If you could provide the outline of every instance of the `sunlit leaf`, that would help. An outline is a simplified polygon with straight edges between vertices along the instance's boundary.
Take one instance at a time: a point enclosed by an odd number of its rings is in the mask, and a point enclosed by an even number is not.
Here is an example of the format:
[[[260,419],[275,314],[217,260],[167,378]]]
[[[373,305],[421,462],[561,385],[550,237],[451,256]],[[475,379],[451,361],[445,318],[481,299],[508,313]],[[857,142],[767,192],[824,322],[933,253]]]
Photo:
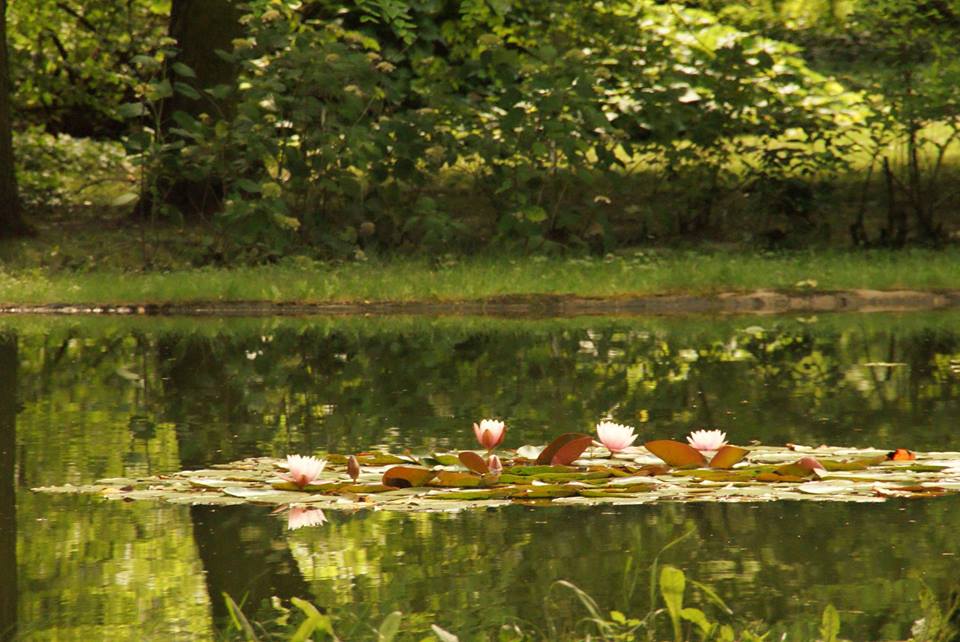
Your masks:
[[[431,630],[436,637],[439,642],[459,642],[459,638],[455,635],[449,632],[434,624],[431,625]]]
[[[387,615],[382,622],[379,628],[377,638],[378,642],[392,642],[396,637],[399,631],[402,620],[402,613],[399,611],[394,611]]]
[[[710,462],[711,468],[724,469],[729,469],[742,460],[749,454],[749,450],[740,447],[729,445],[725,445],[719,449]]]
[[[821,618],[820,637],[821,642],[836,642],[840,631],[840,620],[838,612],[833,605],[829,604],[824,610]]]
[[[139,194],[132,192],[125,192],[111,201],[111,205],[118,207],[122,207],[130,204],[139,199]]]
[[[644,445],[650,452],[671,466],[681,468],[705,465],[707,462],[704,456],[697,450],[693,448],[688,444],[671,440],[657,440],[644,443]]]
[[[683,597],[685,589],[685,576],[683,571],[667,564],[661,571],[659,581],[661,595],[673,625],[676,639],[681,639],[679,633],[681,612],[683,607]]]
[[[685,620],[692,623],[698,627],[703,635],[706,636],[712,631],[714,624],[709,621],[703,611],[695,608],[683,608],[680,612],[680,617]]]

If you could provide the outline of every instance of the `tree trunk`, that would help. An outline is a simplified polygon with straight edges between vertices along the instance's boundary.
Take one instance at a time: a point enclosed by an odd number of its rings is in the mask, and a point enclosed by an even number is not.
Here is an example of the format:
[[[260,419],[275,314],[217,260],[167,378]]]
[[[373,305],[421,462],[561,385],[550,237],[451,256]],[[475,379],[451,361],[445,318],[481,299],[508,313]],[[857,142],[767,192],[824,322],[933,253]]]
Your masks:
[[[189,66],[197,76],[192,79],[180,77],[171,71],[171,81],[186,82],[199,91],[223,84],[234,84],[237,74],[237,66],[216,54],[218,50],[231,51],[233,40],[244,35],[240,20],[242,13],[239,0],[172,0],[169,32],[180,51],[175,61]],[[186,218],[192,218],[213,213],[221,209],[223,193],[219,177],[211,176],[201,180],[188,180],[181,176],[160,176],[153,179],[158,181],[159,193],[165,204],[172,206]],[[179,110],[195,117],[207,112],[216,118],[231,116],[230,104],[215,103],[205,95],[199,99],[192,99],[176,94],[163,105],[163,127],[174,125],[170,115]],[[144,196],[137,213],[142,216],[149,215],[155,206],[148,194]]]
[[[216,52],[220,50],[228,52],[232,50],[234,40],[241,37],[244,33],[240,20],[242,13],[239,0],[172,0],[169,35],[176,40],[179,53],[176,60],[190,67],[196,75],[196,79],[172,78],[186,82],[200,90],[223,84],[233,84],[238,71],[236,65],[221,58]],[[179,110],[195,116],[204,112],[216,114],[216,110],[211,103],[205,100],[192,100],[177,94],[169,102],[169,113]]]
[[[4,585],[0,592],[0,641],[17,639],[18,593],[16,543],[17,538],[16,517],[16,494],[15,461],[17,394],[17,340],[15,335],[0,333],[0,570]]]
[[[24,224],[21,215],[21,207],[17,187],[15,172],[12,141],[12,122],[10,98],[11,85],[8,70],[8,54],[6,42],[6,17],[7,0],[0,0],[0,238],[23,235],[29,232],[30,228]]]

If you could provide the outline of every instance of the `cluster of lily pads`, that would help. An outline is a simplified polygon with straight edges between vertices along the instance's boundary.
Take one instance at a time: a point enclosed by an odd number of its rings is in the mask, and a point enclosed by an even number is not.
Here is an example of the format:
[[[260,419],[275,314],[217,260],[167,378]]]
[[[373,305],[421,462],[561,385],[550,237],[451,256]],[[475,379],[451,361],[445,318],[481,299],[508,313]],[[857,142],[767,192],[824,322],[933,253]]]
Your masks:
[[[267,503],[286,513],[289,529],[320,525],[327,520],[321,509],[421,511],[452,511],[517,503],[582,505],[706,501],[730,502],[795,500],[876,502],[898,497],[921,498],[960,493],[960,453],[915,453],[902,448],[887,450],[795,445],[742,447],[727,443],[726,433],[718,430],[695,430],[683,441],[653,440],[636,447],[637,434],[632,427],[607,421],[597,423],[595,435],[571,432],[559,436],[544,447],[524,446],[511,451],[502,447],[508,429],[503,421],[486,419],[472,425],[480,449],[417,455],[364,452],[348,455],[328,454],[323,458],[290,454],[284,462],[269,458],[253,458],[197,470],[135,479],[125,478],[104,479],[90,485],[42,488],[37,491],[97,493],[111,499],[162,501],[193,504]]]
[[[596,425],[597,441],[587,434],[565,433],[541,450],[527,445],[517,451],[518,457],[535,461],[537,465],[569,466],[591,445],[602,446],[607,449],[612,457],[629,449],[637,439],[634,427],[608,421],[602,421]],[[725,432],[718,430],[696,430],[687,437],[687,444],[670,440],[647,441],[645,448],[669,465],[685,467],[696,464],[708,464],[713,468],[730,468],[748,454],[748,450],[727,444]],[[469,471],[486,476],[489,481],[495,481],[503,471],[503,464],[494,451],[503,441],[506,434],[506,422],[492,419],[485,419],[473,424],[473,431],[478,443],[488,452],[485,459],[473,451],[462,451],[457,458]],[[326,460],[310,456],[288,455],[286,464],[288,471],[279,476],[302,490],[317,479],[324,469]],[[347,474],[356,482],[361,471],[359,460],[352,454],[347,460]],[[404,478],[411,475],[400,475],[398,470],[391,475],[385,473],[383,482],[386,486],[391,481],[405,488]],[[805,458],[796,463],[813,471],[824,468],[815,459]]]

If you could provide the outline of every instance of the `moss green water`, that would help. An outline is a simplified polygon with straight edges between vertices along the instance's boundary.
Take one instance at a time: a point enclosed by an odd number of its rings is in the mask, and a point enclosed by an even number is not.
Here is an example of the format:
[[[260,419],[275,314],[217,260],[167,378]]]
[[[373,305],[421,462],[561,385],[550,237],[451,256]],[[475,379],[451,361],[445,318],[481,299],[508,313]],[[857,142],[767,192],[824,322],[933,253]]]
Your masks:
[[[281,320],[5,319],[0,388],[17,394],[0,398],[1,451],[12,446],[16,465],[2,473],[16,493],[15,557],[0,555],[6,578],[16,577],[16,624],[26,639],[205,639],[223,620],[222,591],[257,605],[272,595],[305,597],[339,615],[338,631],[367,640],[366,624],[397,608],[405,613],[404,635],[419,640],[434,622],[468,640],[481,639],[503,622],[519,622],[544,634],[579,612],[572,597],[550,588],[553,581],[567,578],[588,591],[606,608],[646,613],[645,574],[636,590],[625,589],[627,563],[645,570],[663,546],[690,528],[694,534],[662,558],[715,587],[741,618],[761,620],[793,639],[814,639],[823,607],[832,602],[841,612],[842,635],[854,639],[905,639],[919,611],[916,596],[924,583],[944,597],[958,571],[958,504],[949,499],[869,505],[790,504],[528,509],[524,506],[460,515],[327,514],[327,524],[287,532],[285,519],[255,507],[170,507],[34,495],[29,487],[197,467],[250,455],[278,455],[322,449],[349,451],[380,444],[395,450],[469,447],[474,442],[469,423],[486,415],[506,418],[515,443],[537,443],[566,430],[587,430],[603,415],[638,426],[642,434],[678,438],[694,427],[721,427],[740,441],[823,443],[960,450],[955,424],[960,412],[960,314],[745,319],[528,321],[396,319],[382,320]]]

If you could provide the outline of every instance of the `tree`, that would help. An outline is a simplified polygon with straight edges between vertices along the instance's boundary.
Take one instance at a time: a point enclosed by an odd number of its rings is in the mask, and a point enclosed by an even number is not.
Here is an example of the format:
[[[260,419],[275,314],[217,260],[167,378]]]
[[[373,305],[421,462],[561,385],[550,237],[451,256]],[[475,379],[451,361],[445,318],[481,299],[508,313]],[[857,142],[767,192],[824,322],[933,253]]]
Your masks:
[[[30,230],[24,223],[21,216],[21,207],[16,180],[12,140],[12,120],[10,100],[10,81],[8,71],[6,36],[6,18],[7,0],[0,0],[0,238],[26,234]]]
[[[185,77],[170,65],[168,69],[170,83],[175,87],[180,83],[192,85],[194,91],[182,90],[173,92],[163,106],[162,126],[166,130],[177,124],[172,115],[180,111],[197,119],[205,112],[220,115],[224,109],[224,104],[214,105],[202,91],[220,85],[232,85],[236,79],[237,66],[217,53],[230,51],[233,47],[233,41],[243,35],[240,3],[236,0],[172,0],[169,33],[179,50],[175,61],[189,68],[194,78]],[[215,176],[205,176],[199,179],[179,176],[155,176],[164,203],[172,206],[185,216],[190,217],[219,210],[222,199],[221,181]],[[139,208],[141,214],[149,213],[155,205],[149,195]]]

